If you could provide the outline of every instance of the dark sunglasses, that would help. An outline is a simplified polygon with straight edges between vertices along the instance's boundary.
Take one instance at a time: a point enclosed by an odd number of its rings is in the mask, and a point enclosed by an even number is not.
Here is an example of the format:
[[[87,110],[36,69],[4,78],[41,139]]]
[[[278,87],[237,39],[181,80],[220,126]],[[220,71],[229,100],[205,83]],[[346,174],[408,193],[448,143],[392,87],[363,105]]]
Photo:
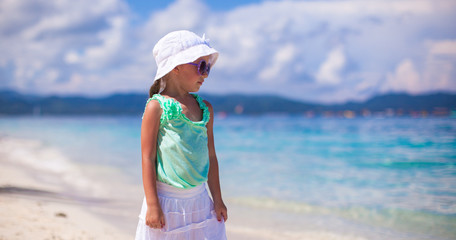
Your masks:
[[[186,63],[192,65],[197,66],[198,71],[199,75],[205,75],[205,74],[209,75],[210,71],[211,65],[212,64],[208,63],[203,59],[198,63],[192,63],[194,62]]]

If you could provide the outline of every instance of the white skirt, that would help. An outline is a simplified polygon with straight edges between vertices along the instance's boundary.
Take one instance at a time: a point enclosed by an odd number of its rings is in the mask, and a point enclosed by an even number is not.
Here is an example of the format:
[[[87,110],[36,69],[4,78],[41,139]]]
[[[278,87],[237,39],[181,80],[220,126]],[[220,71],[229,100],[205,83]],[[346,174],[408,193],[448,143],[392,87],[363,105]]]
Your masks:
[[[205,184],[189,189],[180,189],[161,182],[157,182],[157,190],[159,201],[165,217],[165,227],[162,229],[156,229],[148,227],[145,223],[145,218],[147,210],[146,198],[144,198],[137,228],[135,240],[226,240],[226,235],[224,221],[219,222],[216,217],[213,203],[207,192]]]

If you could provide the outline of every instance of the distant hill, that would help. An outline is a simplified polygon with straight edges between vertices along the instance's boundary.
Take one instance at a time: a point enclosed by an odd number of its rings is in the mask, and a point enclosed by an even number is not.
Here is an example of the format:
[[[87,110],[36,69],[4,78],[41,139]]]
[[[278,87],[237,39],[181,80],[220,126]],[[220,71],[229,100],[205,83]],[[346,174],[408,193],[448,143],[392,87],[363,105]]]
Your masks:
[[[322,107],[322,105],[311,103],[300,102],[273,95],[244,95],[236,94],[219,96],[221,95],[212,95],[202,94],[201,96],[212,104],[215,110],[219,112],[232,113],[257,114],[274,113],[279,113],[299,114],[311,110],[316,110]]]
[[[237,94],[227,95],[220,95],[200,94],[204,98],[211,102],[216,112],[230,114],[249,114],[253,115],[268,114],[305,114],[309,116],[323,115],[328,116],[349,116],[377,114],[396,115],[410,115],[418,114],[449,115],[456,110],[456,94],[444,93],[436,93],[416,96],[403,94],[388,94],[374,97],[363,102],[350,102],[343,104],[336,104],[330,105],[302,102],[272,95],[241,95]],[[49,96],[44,97],[23,95],[13,91],[0,91],[0,115],[30,115],[34,114],[47,115],[141,115],[144,109],[144,105],[148,98],[146,94],[115,94],[105,97],[94,98],[73,96],[71,97]]]
[[[67,97],[53,96],[43,97],[23,95],[10,91],[0,92],[0,114],[9,115],[26,115],[30,114],[53,115],[126,115],[137,114],[144,109],[144,104],[147,99],[147,95],[137,94],[116,94],[106,97],[99,98],[75,97]]]
[[[431,111],[437,108],[441,108],[456,109],[456,94],[442,93],[437,93],[422,95],[411,95],[403,93],[396,94],[390,94],[378,96],[371,98],[364,102],[354,103],[356,102],[351,102],[341,105],[337,105],[329,106],[333,109],[348,109],[352,110],[357,111],[364,109],[369,109],[372,111],[381,111],[387,109],[402,109],[405,111]]]

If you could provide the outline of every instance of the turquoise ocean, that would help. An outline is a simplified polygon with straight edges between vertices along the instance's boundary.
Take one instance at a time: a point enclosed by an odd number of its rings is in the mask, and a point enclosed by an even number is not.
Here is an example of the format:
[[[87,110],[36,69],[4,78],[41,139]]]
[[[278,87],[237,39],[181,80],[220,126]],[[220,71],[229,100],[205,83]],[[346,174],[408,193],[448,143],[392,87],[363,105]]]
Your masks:
[[[229,116],[216,118],[214,130],[217,155],[219,160],[221,181],[224,197],[229,202],[249,208],[260,209],[298,216],[322,223],[318,227],[337,232],[355,233],[369,239],[456,239],[456,118],[356,118],[352,119],[332,118],[306,118],[299,116]],[[73,164],[94,168],[111,169],[122,174],[123,186],[141,186],[140,132],[141,116],[123,117],[0,117],[0,145],[9,139],[13,139],[18,146],[10,151],[22,151],[21,141],[32,139],[38,142],[40,147],[58,150],[61,157]],[[57,159],[52,166],[59,164]],[[41,164],[35,162],[36,168]]]

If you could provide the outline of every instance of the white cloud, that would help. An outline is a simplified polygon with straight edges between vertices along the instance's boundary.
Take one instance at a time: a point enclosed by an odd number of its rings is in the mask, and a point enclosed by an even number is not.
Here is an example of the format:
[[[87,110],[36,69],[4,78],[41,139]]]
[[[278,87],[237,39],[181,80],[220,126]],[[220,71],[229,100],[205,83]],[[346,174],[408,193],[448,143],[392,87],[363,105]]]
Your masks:
[[[103,0],[94,2],[89,0],[73,1],[68,0],[56,1],[35,0],[23,1],[6,0],[1,2],[0,27],[0,36],[2,43],[0,51],[5,54],[0,55],[1,62],[6,62],[8,66],[14,73],[14,81],[6,79],[10,83],[9,87],[26,92],[45,93],[59,93],[59,88],[54,87],[70,80],[73,71],[80,71],[82,75],[88,69],[80,68],[73,68],[66,64],[75,64],[82,61],[87,65],[91,61],[77,52],[83,52],[92,45],[103,44],[103,42],[113,41],[94,37],[98,34],[115,30],[117,20],[126,17],[127,7],[123,2],[116,0]],[[105,59],[113,58],[111,53]],[[79,89],[72,89],[76,94]],[[115,22],[108,22],[113,18]],[[97,62],[102,62],[99,57]],[[112,39],[111,35],[106,37]]]
[[[66,53],[64,59],[66,63],[71,64],[75,64],[80,62],[81,60],[81,56],[75,51],[70,51]]]
[[[415,67],[413,63],[410,59],[406,59],[399,63],[394,73],[389,73],[387,76],[387,80],[383,87],[383,91],[387,91],[402,92],[407,91],[413,93],[417,93],[421,92],[424,87],[421,82],[421,78]]]
[[[204,30],[205,23],[210,20],[207,17],[208,11],[207,7],[199,0],[177,0],[164,10],[159,12],[153,12],[142,30],[145,41],[150,39],[154,41],[148,43],[152,45],[161,37],[171,31],[186,29],[193,29],[193,31]]]
[[[456,40],[450,40],[446,39],[439,41],[432,41],[428,43],[428,49],[426,58],[422,62],[423,67],[419,70],[411,60],[407,59],[399,63],[394,73],[388,73],[387,79],[382,87],[382,91],[399,91],[417,94],[432,91],[456,91],[456,73],[455,69],[456,57]]]
[[[426,59],[422,63],[423,67],[419,71],[411,59],[406,59],[399,63],[393,73],[388,73],[382,89],[383,92],[394,91],[407,92],[417,94],[432,91],[456,91],[456,83],[455,79],[456,75],[455,69],[456,57],[456,40],[444,40],[440,41],[433,41],[429,43],[427,55]]]
[[[287,66],[292,64],[296,50],[295,46],[291,44],[288,44],[278,49],[274,56],[271,59],[270,63],[263,68],[259,73],[258,78],[264,81],[271,81],[276,80],[274,81],[280,82],[284,81],[285,77],[289,74]],[[284,72],[286,68],[287,72]]]
[[[323,62],[318,71],[316,75],[316,79],[318,83],[324,84],[335,85],[341,83],[341,77],[340,75],[345,65],[346,61],[342,46],[338,46],[332,50],[328,55],[327,59]]]
[[[274,93],[307,100],[328,102],[363,98],[382,91],[406,91],[414,93],[439,90],[456,90],[456,30],[451,24],[456,21],[456,2],[444,0],[393,0],[295,1],[269,1],[239,7],[229,11],[212,12],[201,0],[177,0],[166,8],[152,13],[146,21],[133,24],[126,1],[121,0],[77,1],[63,0],[59,1],[31,0],[26,1],[4,0],[0,2],[0,68],[1,86],[30,92],[104,94],[116,91],[137,91],[146,92],[155,73],[155,64],[152,54],[152,49],[157,40],[169,31],[180,29],[189,29],[201,35],[205,32],[211,43],[220,53],[220,57],[202,91],[214,93],[241,92],[252,93]]]
[[[430,44],[428,54],[425,63],[424,71],[423,76],[428,88],[423,90],[445,90],[456,91],[456,46],[456,39],[452,40],[446,40],[434,41]]]
[[[456,40],[441,40],[443,41],[439,41],[431,43],[430,50],[430,54],[435,55],[451,55],[456,56]]]
[[[125,46],[124,42],[124,38],[128,36],[125,29],[126,27],[126,21],[125,17],[121,16],[117,16],[112,18],[108,19],[109,24],[109,28],[105,31],[99,33],[97,37],[100,41],[99,45],[91,46],[87,47],[84,51],[84,53],[81,57],[81,61],[85,64],[88,69],[93,69],[109,67],[109,64],[112,64],[114,60],[118,60],[116,55],[123,51],[122,47],[131,47],[129,46]]]

